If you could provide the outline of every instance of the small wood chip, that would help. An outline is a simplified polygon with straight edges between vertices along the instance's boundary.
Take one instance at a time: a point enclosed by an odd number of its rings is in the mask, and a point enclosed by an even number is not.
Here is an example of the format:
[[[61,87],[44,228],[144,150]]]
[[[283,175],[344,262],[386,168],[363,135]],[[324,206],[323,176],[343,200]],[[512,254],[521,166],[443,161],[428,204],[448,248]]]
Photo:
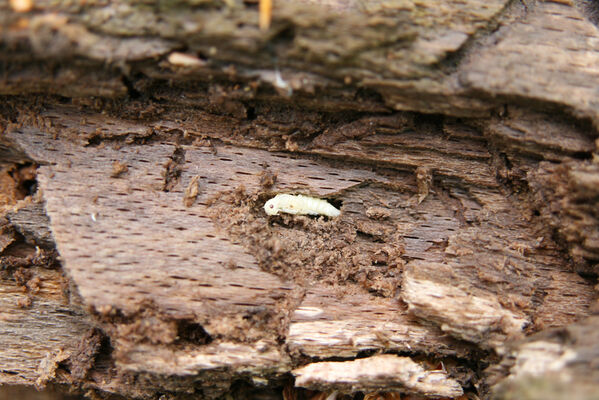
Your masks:
[[[128,171],[128,168],[126,164],[119,162],[121,161],[115,160],[112,166],[112,170],[111,177],[113,178],[117,178],[119,177]]]
[[[428,167],[421,166],[416,169],[416,176],[418,191],[418,205],[429,195],[430,189],[432,185],[432,169]]]
[[[382,220],[387,219],[389,218],[391,214],[389,210],[385,208],[379,207],[370,207],[366,210],[366,214],[369,218],[377,220]]]
[[[386,354],[342,362],[320,362],[312,363],[292,371],[296,378],[295,386],[319,390],[331,388],[349,392],[378,389],[382,387],[404,391],[411,393],[437,397],[457,397],[463,394],[462,388],[458,382],[450,377],[443,370],[428,370],[410,358]]]
[[[199,176],[195,174],[191,179],[189,184],[185,190],[183,201],[184,206],[189,208],[193,205],[196,199],[199,194]]]

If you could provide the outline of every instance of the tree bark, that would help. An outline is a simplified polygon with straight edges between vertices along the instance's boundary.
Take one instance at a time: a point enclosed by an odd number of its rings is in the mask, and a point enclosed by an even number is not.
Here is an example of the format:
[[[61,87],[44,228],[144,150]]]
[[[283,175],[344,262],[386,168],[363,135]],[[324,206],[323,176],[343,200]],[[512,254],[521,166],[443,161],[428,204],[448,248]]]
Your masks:
[[[593,398],[599,388],[594,328],[598,327],[595,282],[599,267],[599,106],[596,89],[599,43],[592,3],[563,0],[527,2],[465,0],[417,2],[277,1],[268,24],[268,2],[243,1],[71,2],[48,3],[16,0],[0,4],[0,96],[0,208],[0,384],[66,387],[93,398],[185,399],[190,398],[249,398],[320,399],[337,397],[370,399],[419,398],[488,399]],[[279,193],[303,194],[327,200],[342,211],[339,217],[264,214],[264,202]]]

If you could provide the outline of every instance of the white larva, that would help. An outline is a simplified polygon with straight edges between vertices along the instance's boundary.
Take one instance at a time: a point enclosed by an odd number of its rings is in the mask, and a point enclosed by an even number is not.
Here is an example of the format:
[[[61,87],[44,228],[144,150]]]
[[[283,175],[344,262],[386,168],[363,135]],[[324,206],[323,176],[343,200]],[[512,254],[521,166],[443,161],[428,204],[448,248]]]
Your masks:
[[[322,215],[330,217],[336,217],[340,215],[340,211],[325,200],[302,195],[279,194],[267,201],[263,207],[267,215],[275,215],[281,212],[292,214],[315,215]]]

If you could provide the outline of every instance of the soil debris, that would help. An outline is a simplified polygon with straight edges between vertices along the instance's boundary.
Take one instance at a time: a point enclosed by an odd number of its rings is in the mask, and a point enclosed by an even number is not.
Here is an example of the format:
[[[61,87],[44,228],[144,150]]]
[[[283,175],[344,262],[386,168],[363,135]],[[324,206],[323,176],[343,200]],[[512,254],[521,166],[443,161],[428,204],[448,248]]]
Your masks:
[[[126,173],[128,169],[127,165],[117,160],[116,159],[112,165],[112,169],[111,176],[113,178],[117,178],[121,176]]]
[[[223,193],[211,201],[209,210],[214,221],[228,232],[233,239],[241,241],[256,257],[264,270],[307,286],[316,282],[342,289],[344,293],[366,290],[380,296],[390,297],[395,294],[400,280],[403,249],[402,239],[391,224],[343,213],[335,219],[285,214],[268,217],[263,210],[263,203],[270,197],[269,193],[247,193],[245,188],[241,186],[234,191]],[[344,193],[350,199],[362,193]]]

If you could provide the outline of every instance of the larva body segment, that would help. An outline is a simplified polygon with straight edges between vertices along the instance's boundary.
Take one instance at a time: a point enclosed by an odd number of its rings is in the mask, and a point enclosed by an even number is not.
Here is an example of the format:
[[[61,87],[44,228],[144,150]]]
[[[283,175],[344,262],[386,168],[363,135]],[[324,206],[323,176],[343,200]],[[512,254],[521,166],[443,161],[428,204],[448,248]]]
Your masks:
[[[340,211],[325,200],[302,195],[279,194],[267,201],[264,206],[265,212],[269,215],[275,215],[281,212],[292,214],[315,215],[324,215],[330,217],[336,217],[340,215]]]

